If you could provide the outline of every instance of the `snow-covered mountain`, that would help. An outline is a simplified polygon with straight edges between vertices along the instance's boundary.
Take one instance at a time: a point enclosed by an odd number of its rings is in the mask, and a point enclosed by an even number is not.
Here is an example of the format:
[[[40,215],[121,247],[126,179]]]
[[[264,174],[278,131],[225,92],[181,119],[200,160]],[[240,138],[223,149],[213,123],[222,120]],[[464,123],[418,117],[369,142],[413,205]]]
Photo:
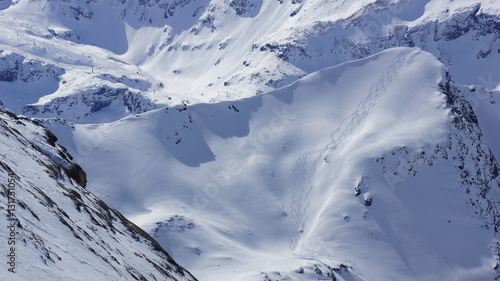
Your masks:
[[[464,0],[344,0],[283,0],[35,1],[0,1],[0,106],[35,119],[50,129],[87,174],[87,189],[148,232],[173,258],[202,280],[500,280],[499,209],[499,175],[497,158],[500,154],[498,123],[500,116],[500,2],[492,0],[471,2]],[[44,169],[36,165],[24,168],[26,180],[36,185]],[[122,263],[110,271],[84,262],[96,274],[118,274],[129,267]],[[80,188],[82,198],[95,198],[81,203],[88,208],[103,203]],[[148,236],[137,229],[144,238],[133,247],[157,248]],[[41,128],[29,124],[23,134],[41,133]],[[147,264],[140,263],[132,272],[148,272]],[[65,210],[73,221],[88,221],[73,214]],[[109,244],[122,253],[123,244]],[[66,170],[69,164],[54,156]],[[9,159],[24,159],[21,152]]]
[[[497,208],[499,196],[498,165],[492,152],[483,139],[481,122],[466,100],[467,89],[459,90],[450,78],[444,66],[432,55],[415,48],[396,48],[364,59],[325,69],[306,77],[291,85],[267,94],[237,101],[164,108],[105,124],[75,125],[71,129],[56,119],[49,122],[57,134],[66,136],[69,150],[75,151],[79,162],[91,176],[88,181],[96,193],[147,230],[194,274],[210,280],[267,280],[265,276],[271,280],[331,280],[332,275],[341,280],[489,280],[496,276],[495,269],[499,261],[498,242],[499,214]],[[497,112],[497,104],[482,104]],[[496,91],[491,99],[499,99]]]

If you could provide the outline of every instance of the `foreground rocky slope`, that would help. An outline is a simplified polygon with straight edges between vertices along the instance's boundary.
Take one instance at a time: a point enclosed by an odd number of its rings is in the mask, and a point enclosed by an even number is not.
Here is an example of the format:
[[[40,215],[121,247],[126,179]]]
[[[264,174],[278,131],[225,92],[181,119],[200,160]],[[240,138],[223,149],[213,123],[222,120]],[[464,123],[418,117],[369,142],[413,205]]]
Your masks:
[[[5,280],[189,280],[196,280],[190,273],[177,264],[161,246],[145,232],[112,208],[85,189],[86,181],[86,174],[78,165],[72,162],[72,158],[63,147],[56,144],[57,138],[49,131],[31,119],[18,117],[8,112],[0,112],[0,142],[1,146],[0,161],[0,209],[2,215],[0,237],[2,243],[1,254],[0,279]]]

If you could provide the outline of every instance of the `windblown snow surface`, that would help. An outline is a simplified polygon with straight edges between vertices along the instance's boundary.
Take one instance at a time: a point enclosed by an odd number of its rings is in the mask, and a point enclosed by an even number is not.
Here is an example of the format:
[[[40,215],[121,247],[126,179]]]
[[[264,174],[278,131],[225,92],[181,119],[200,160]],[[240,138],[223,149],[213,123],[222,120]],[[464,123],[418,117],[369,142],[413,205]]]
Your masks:
[[[75,125],[71,132],[78,161],[91,176],[88,183],[96,193],[151,233],[184,265],[203,280],[331,280],[333,275],[339,280],[488,280],[496,277],[494,268],[498,262],[498,167],[491,151],[481,140],[481,132],[471,108],[449,78],[443,65],[431,55],[416,48],[397,48],[360,60],[325,69],[306,77],[291,85],[264,95],[232,102],[164,108],[101,125]]]
[[[87,189],[153,236],[172,257],[200,280],[343,280],[347,281],[398,280],[494,280],[500,278],[498,155],[500,151],[498,124],[500,117],[500,1],[387,0],[383,1],[280,0],[78,1],[0,1],[0,107],[35,119],[51,129],[88,175]],[[17,275],[30,281],[32,276]]]

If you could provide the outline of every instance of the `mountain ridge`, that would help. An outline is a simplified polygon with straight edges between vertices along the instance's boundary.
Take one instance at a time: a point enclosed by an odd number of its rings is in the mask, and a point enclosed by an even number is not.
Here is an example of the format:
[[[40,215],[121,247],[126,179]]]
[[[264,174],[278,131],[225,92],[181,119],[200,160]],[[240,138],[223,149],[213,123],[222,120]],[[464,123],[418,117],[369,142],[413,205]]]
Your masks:
[[[500,58],[500,30],[497,24],[500,7],[485,0],[472,5],[466,1],[441,4],[436,1],[365,1],[361,3],[322,1],[260,1],[201,2],[191,1],[165,2],[139,1],[114,2],[109,4],[93,2],[86,3],[49,1],[45,3],[21,1],[2,11],[4,26],[17,15],[19,19],[29,11],[33,12],[30,19],[43,25],[38,26],[27,21],[12,30],[5,30],[7,35],[0,44],[2,50],[33,59],[45,61],[65,70],[42,94],[37,94],[38,100],[4,102],[4,106],[17,113],[37,117],[59,116],[78,123],[95,123],[95,109],[116,109],[112,121],[124,117],[128,113],[139,113],[161,107],[181,104],[188,100],[192,103],[237,99],[267,92],[290,83],[309,73],[344,62],[365,57],[389,48],[404,46],[421,48],[432,53],[448,66],[451,74],[458,83],[482,85],[493,91],[499,86],[500,77],[489,71]],[[241,17],[236,10],[259,6],[254,17]],[[109,92],[96,99],[95,95],[102,89],[101,85]],[[15,61],[8,59],[3,67],[8,69]],[[299,10],[292,18],[285,12]],[[115,40],[107,41],[108,36],[115,36]],[[2,98],[9,101],[12,93]],[[124,51],[113,50],[125,46]],[[472,70],[476,75],[465,75]],[[53,53],[46,50],[59,50]]]

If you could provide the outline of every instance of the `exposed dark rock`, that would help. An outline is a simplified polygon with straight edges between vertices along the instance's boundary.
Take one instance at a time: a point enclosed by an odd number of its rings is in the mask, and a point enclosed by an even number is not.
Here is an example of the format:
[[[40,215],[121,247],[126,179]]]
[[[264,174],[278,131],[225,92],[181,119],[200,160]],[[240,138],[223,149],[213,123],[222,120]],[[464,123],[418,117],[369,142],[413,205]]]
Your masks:
[[[83,187],[86,187],[87,179],[86,174],[81,167],[77,164],[72,164],[67,168],[65,168],[65,170],[68,175],[71,179],[76,180],[74,181]]]

